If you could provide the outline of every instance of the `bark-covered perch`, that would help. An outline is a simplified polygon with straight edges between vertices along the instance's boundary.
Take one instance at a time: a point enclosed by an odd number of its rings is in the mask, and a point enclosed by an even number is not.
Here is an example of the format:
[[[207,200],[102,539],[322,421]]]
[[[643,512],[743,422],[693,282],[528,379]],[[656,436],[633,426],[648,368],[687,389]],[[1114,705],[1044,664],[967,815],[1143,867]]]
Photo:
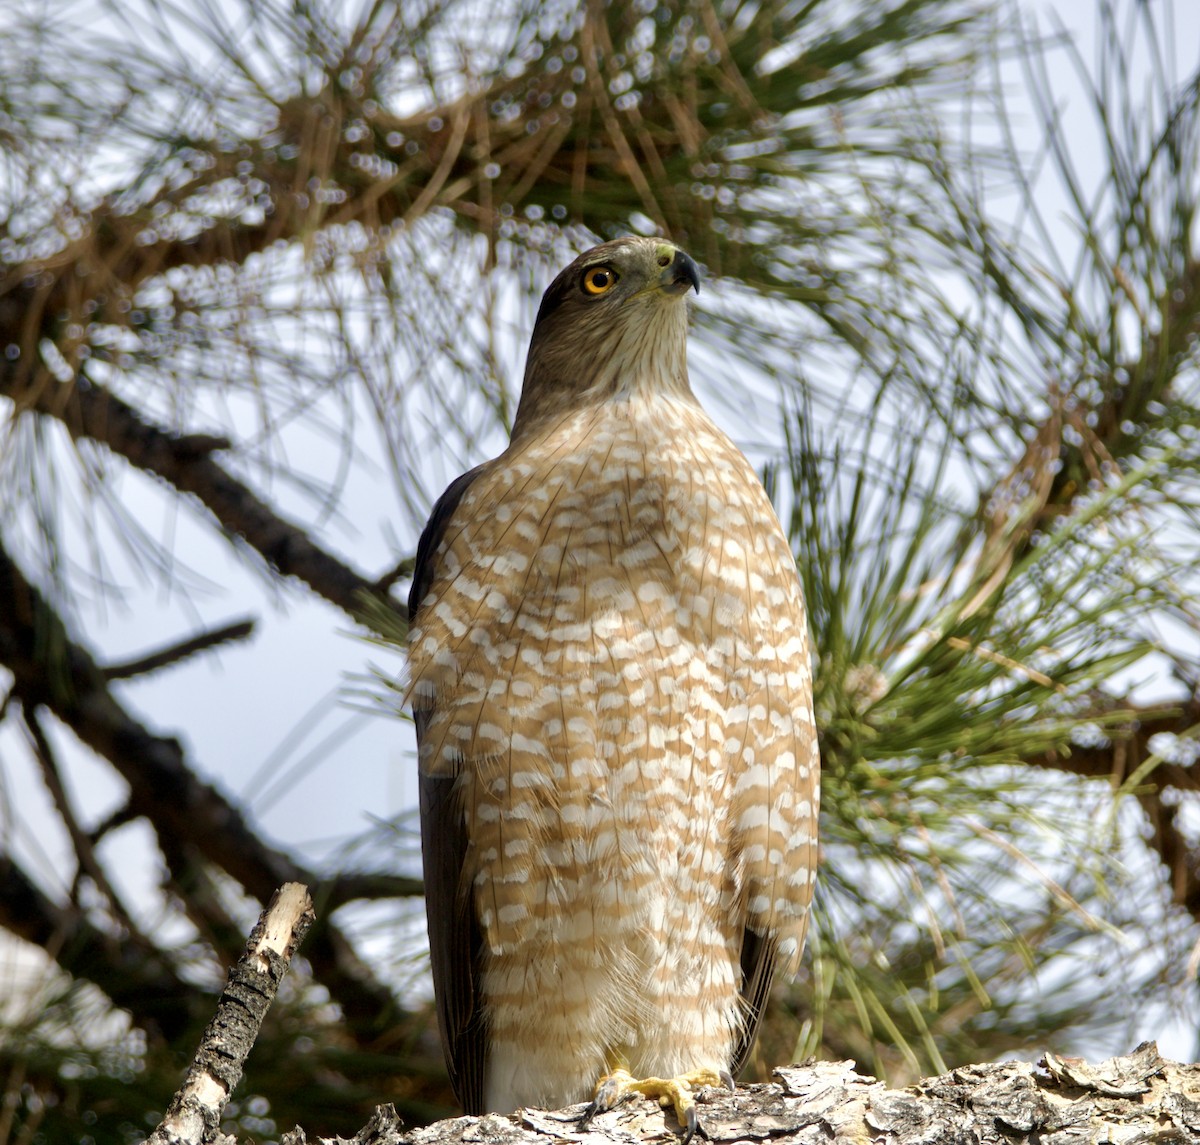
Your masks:
[[[743,1086],[734,1095],[718,1089],[700,1094],[703,1121],[712,1142],[793,1145],[1009,1145],[1200,1145],[1200,1066],[1162,1060],[1154,1043],[1145,1043],[1131,1054],[1093,1065],[1047,1053],[1037,1064],[1010,1062],[963,1067],[898,1091],[855,1071],[851,1062],[824,1062],[778,1069],[774,1084]],[[306,888],[290,883],[278,892],[252,932],[245,955],[234,969],[184,1083],[147,1145],[237,1145],[220,1130],[221,1112],[240,1076],[263,1018],[292,957],[314,917]],[[575,1121],[583,1106],[563,1111],[520,1110],[515,1114],[449,1119],[418,1129],[406,1129],[390,1105],[379,1106],[370,1122],[352,1139],[312,1138],[312,1145],[538,1145],[567,1141],[581,1145],[634,1145],[677,1141],[679,1130],[671,1114],[640,1097],[598,1117],[582,1132]],[[282,1136],[281,1145],[309,1145],[305,1130],[298,1128]]]
[[[1155,1145],[1197,1145],[1200,1141],[1200,1067],[1162,1060],[1154,1043],[1145,1043],[1129,1056],[1113,1058],[1096,1066],[1047,1054],[1036,1064],[1013,1062],[964,1067],[898,1091],[854,1071],[851,1062],[827,1062],[777,1069],[775,1084],[746,1086],[731,1095],[713,1090],[706,1096],[703,1120],[713,1142],[791,1145]],[[597,1118],[585,1133],[577,1130],[570,1110],[557,1113],[528,1110],[509,1116],[463,1117],[405,1131],[390,1106],[382,1106],[352,1145],[551,1145],[562,1140],[585,1145],[624,1145],[675,1140],[678,1130],[670,1114],[641,1098]],[[300,1128],[282,1137],[282,1145],[308,1145],[309,1140]],[[351,1145],[340,1137],[335,1145]]]

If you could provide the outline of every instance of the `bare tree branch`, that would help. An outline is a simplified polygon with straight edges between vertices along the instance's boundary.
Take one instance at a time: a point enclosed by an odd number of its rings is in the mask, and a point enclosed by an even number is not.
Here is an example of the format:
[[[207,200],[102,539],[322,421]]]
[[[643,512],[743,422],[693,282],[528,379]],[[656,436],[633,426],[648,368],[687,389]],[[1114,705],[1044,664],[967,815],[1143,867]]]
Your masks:
[[[78,904],[80,878],[86,874],[105,898],[115,919],[129,935],[141,940],[143,936],[129,915],[96,855],[94,844],[80,825],[67,791],[54,752],[35,710],[24,710],[23,721],[33,745],[34,752],[42,771],[43,779],[70,838],[78,866],[71,888],[71,901]]]
[[[147,674],[175,664],[194,655],[222,644],[249,638],[254,632],[254,621],[248,619],[198,634],[188,639],[144,655],[134,660],[107,666],[103,669],[106,680],[127,679]]]
[[[298,884],[285,884],[272,898],[252,932],[244,955],[230,971],[228,982],[182,1086],[173,1099],[164,1118],[148,1139],[148,1145],[194,1145],[221,1140],[221,1115],[232,1092],[241,1079],[245,1063],[281,981],[315,917],[306,888]]]
[[[376,872],[343,872],[319,885],[319,901],[324,910],[331,911],[349,902],[359,900],[370,901],[382,899],[409,897],[422,897],[424,893],[423,880],[407,876]]]
[[[94,983],[116,1006],[129,1011],[144,1030],[169,1041],[181,1036],[197,1018],[188,1004],[195,1001],[195,992],[178,977],[169,961],[154,947],[139,941],[136,935],[107,934],[93,926],[76,906],[60,906],[47,897],[11,856],[0,856],[0,927],[46,951],[60,967],[77,978]]]
[[[154,735],[128,713],[110,692],[103,672],[85,649],[72,642],[60,618],[0,547],[0,659],[14,675],[12,694],[31,710],[43,705],[89,746],[110,761],[129,786],[129,809],[147,818],[160,836],[187,841],[203,859],[228,872],[261,902],[286,881],[318,885],[320,881],[281,852],[265,845],[248,825],[242,813],[212,786],[197,780],[177,739]],[[315,931],[310,956],[315,971],[352,1022],[370,1028],[396,1009],[390,992],[378,982],[337,928],[326,924]]]
[[[60,419],[75,439],[92,439],[127,459],[133,466],[162,478],[183,493],[194,495],[226,533],[241,539],[280,575],[297,577],[330,602],[357,619],[362,596],[379,597],[374,583],[316,544],[304,530],[280,517],[246,486],[226,472],[206,451],[193,449],[190,438],[178,437],[154,426],[120,398],[96,385],[61,384],[48,379],[33,390],[23,388],[17,369],[9,364],[0,367],[0,393],[23,407]]]

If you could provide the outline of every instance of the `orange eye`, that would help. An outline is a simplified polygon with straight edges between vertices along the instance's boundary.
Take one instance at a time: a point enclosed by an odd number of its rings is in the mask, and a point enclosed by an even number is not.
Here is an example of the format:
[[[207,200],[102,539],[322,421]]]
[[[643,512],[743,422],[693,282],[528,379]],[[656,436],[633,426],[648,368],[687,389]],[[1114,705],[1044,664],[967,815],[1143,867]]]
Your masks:
[[[582,287],[585,292],[593,296],[605,293],[615,285],[619,277],[616,272],[606,266],[597,266],[589,269],[583,274]]]

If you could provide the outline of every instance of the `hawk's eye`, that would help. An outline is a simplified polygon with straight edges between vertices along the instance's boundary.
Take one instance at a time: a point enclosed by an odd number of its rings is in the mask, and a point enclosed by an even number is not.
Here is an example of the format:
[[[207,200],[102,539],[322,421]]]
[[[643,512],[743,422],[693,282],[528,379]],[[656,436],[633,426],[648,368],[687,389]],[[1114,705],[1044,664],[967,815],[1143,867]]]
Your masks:
[[[606,266],[597,266],[589,269],[583,274],[582,287],[586,294],[595,296],[605,293],[615,285],[619,277],[616,272]]]

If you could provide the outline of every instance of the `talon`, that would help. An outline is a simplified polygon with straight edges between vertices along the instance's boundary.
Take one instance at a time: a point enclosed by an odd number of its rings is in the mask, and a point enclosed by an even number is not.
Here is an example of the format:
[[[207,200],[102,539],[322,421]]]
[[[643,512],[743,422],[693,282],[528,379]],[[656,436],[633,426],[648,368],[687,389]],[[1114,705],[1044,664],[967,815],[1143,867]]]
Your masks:
[[[593,1099],[575,1121],[580,1128],[586,1128],[598,1114],[610,1111],[634,1092],[628,1089],[629,1083],[633,1080],[627,1072],[619,1069],[600,1079],[595,1089]]]
[[[736,1087],[734,1079],[730,1071],[722,1069],[719,1073],[719,1078],[722,1084],[727,1088],[730,1093],[736,1093]]]

